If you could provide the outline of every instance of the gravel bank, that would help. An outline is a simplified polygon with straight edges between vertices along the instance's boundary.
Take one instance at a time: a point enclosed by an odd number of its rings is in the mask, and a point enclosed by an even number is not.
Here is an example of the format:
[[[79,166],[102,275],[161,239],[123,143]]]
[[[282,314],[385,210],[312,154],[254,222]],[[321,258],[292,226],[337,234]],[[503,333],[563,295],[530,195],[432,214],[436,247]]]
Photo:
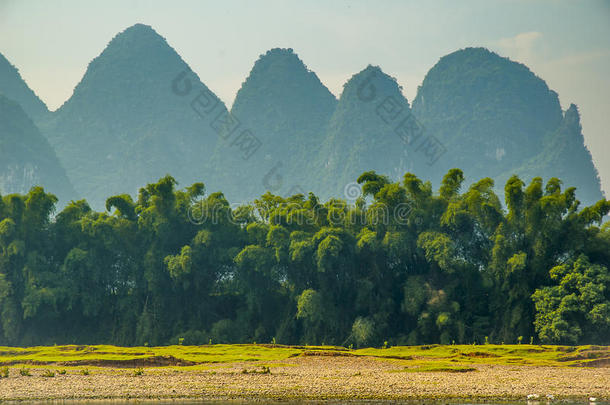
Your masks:
[[[146,399],[179,398],[223,399],[413,399],[445,399],[454,398],[483,399],[524,399],[529,394],[536,393],[542,396],[552,394],[556,399],[565,398],[584,400],[592,396],[602,400],[610,399],[610,368],[569,368],[495,365],[471,365],[477,370],[466,372],[404,372],[409,362],[387,361],[365,357],[325,357],[313,356],[292,358],[276,364],[269,363],[271,374],[247,373],[243,371],[261,370],[260,365],[254,362],[229,364],[206,370],[172,369],[144,369],[143,375],[135,376],[133,369],[94,368],[87,377],[75,370],[50,378],[42,376],[43,370],[31,368],[31,377],[20,376],[18,368],[11,369],[10,377],[0,379],[0,400],[136,398]]]

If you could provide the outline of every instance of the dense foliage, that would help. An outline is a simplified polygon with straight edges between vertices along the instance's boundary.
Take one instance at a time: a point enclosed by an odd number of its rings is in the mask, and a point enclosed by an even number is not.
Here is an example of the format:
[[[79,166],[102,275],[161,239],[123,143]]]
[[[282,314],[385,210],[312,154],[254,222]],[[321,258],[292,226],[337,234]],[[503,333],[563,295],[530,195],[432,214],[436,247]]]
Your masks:
[[[313,194],[284,198],[268,193],[248,205],[233,206],[219,193],[206,194],[201,182],[179,191],[170,175],[141,189],[136,201],[124,194],[107,199],[107,212],[94,212],[85,201],[73,202],[53,217],[56,198],[35,187],[27,195],[5,195],[0,202],[0,344],[21,345],[67,343],[162,344],[166,343],[259,342],[358,345],[434,343],[514,342],[610,343],[610,226],[600,224],[610,209],[610,202],[602,200],[590,207],[580,208],[573,188],[562,190],[560,181],[553,177],[545,185],[539,177],[527,185],[514,176],[505,184],[506,211],[493,191],[493,181],[486,177],[462,191],[463,173],[456,168],[447,173],[438,192],[409,172],[397,184],[371,171],[358,177],[364,194],[353,206],[335,198],[323,203]]]

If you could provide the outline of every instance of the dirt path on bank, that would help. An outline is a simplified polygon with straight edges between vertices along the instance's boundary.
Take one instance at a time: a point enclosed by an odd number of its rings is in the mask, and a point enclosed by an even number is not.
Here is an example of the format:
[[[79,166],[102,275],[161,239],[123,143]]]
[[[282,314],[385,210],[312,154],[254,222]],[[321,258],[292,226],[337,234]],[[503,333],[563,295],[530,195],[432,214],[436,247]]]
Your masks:
[[[21,376],[17,368],[10,369],[10,377],[0,379],[0,400],[38,399],[167,398],[236,399],[416,399],[422,398],[519,399],[524,400],[528,394],[539,394],[542,399],[547,394],[553,394],[556,399],[568,398],[586,401],[591,395],[601,401],[610,399],[610,368],[576,368],[494,365],[472,365],[475,371],[459,372],[404,372],[406,362],[374,359],[369,357],[344,357],[304,356],[267,364],[270,368],[270,374],[263,374],[261,366],[255,362],[227,364],[204,370],[145,368],[142,375],[135,376],[134,369],[90,368],[90,375],[83,375],[73,369],[62,375],[57,374],[51,378],[42,376],[44,369],[30,369],[32,376]]]

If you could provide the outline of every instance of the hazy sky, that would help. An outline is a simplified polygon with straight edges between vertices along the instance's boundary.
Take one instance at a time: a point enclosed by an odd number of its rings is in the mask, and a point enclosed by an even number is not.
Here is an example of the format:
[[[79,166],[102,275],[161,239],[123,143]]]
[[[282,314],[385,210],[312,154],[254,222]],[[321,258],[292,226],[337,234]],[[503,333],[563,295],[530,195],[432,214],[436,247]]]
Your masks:
[[[525,64],[559,94],[563,108],[574,102],[580,108],[585,139],[600,174],[606,195],[610,196],[610,12],[610,1],[425,1],[419,2],[382,0],[372,1],[319,0],[299,1],[99,1],[54,1],[0,0],[0,51],[16,66],[27,83],[53,111],[67,100],[84,73],[89,62],[100,53],[115,34],[138,22],[149,24],[169,42],[207,85],[229,105],[259,55],[273,47],[292,47],[309,68],[314,71],[335,95],[339,96],[344,82],[369,64],[377,64],[401,84],[408,99],[412,100],[427,71],[445,54],[467,46],[484,46]]]

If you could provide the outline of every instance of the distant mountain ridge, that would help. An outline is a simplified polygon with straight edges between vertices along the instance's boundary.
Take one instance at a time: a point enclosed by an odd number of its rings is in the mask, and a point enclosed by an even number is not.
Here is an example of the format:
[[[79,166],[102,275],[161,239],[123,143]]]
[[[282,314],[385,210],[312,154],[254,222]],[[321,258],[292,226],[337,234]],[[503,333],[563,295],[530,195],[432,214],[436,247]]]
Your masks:
[[[237,94],[231,110],[205,85],[166,41],[148,25],[137,24],[116,35],[100,55],[93,60],[71,96],[57,111],[50,113],[5,58],[0,58],[0,92],[9,92],[31,112],[41,131],[51,142],[77,192],[99,210],[108,196],[125,193],[135,196],[139,187],[169,173],[184,187],[196,181],[205,181],[208,191],[223,191],[231,202],[245,203],[268,191],[282,195],[313,192],[323,198],[344,197],[344,189],[364,171],[375,170],[398,182],[407,171],[436,184],[450,168],[462,168],[469,183],[484,177],[493,177],[500,195],[506,179],[516,173],[526,181],[535,176],[562,178],[565,186],[577,186],[577,196],[586,204],[603,198],[598,174],[584,141],[576,106],[562,112],[557,94],[525,66],[483,48],[464,48],[441,58],[429,71],[410,106],[398,82],[376,66],[368,66],[345,83],[339,101],[291,49],[274,48],[259,57]]]
[[[14,66],[0,53],[0,93],[21,105],[21,106],[28,116],[35,120],[37,120],[49,113],[47,106],[43,102],[26,83],[21,76],[17,68]]]
[[[557,128],[563,117],[557,94],[548,88],[545,82],[533,74],[527,67],[482,48],[466,48],[443,57],[427,74],[413,103],[413,111],[426,127],[446,144],[449,151],[446,157],[436,167],[438,177],[452,167],[461,167],[473,181],[486,176],[493,177],[514,166],[515,160],[532,157],[540,150],[545,136]]]
[[[498,180],[497,188],[501,195],[505,180],[513,174],[521,174],[527,182],[534,176],[545,176],[545,181],[552,177],[560,177],[567,186],[578,186],[578,196],[590,203],[603,198],[597,174],[579,128],[572,127],[571,132],[558,131],[565,121],[557,93],[549,89],[545,82],[534,74],[524,65],[498,55],[484,48],[465,48],[443,57],[428,73],[419,89],[413,104],[413,111],[430,133],[435,135],[446,145],[448,152],[431,170],[431,178],[438,180],[449,168],[458,167],[463,169],[469,183],[484,177],[491,177]],[[565,150],[565,145],[570,143],[573,155],[578,157],[578,163],[572,158],[561,159],[544,157],[556,156],[558,150]],[[583,170],[583,175],[574,175],[574,169]],[[577,111],[570,111],[569,116],[578,115]]]
[[[292,49],[275,48],[268,51],[257,60],[237,94],[231,110],[231,115],[253,134],[261,143],[260,151],[247,159],[228,150],[225,144],[219,143],[212,161],[211,173],[215,189],[222,190],[231,200],[246,202],[266,189],[280,194],[304,192],[314,188],[318,185],[304,169],[318,152],[323,141],[329,119],[337,103],[336,98],[322,83],[314,72],[309,70]]]
[[[320,192],[324,197],[342,196],[346,185],[354,181],[364,171],[373,170],[389,176],[394,180],[400,180],[406,171],[419,172],[423,165],[423,157],[415,152],[415,145],[423,134],[419,130],[412,114],[409,104],[396,80],[383,72],[379,67],[370,65],[362,71],[352,76],[345,85],[336,109],[330,120],[325,140],[315,166],[312,171],[321,173],[326,182]]]
[[[83,78],[68,101],[57,110],[43,129],[63,162],[77,190],[101,209],[107,196],[123,193],[135,194],[140,187],[170,172],[180,183],[187,185],[205,178],[204,167],[213,151],[218,135],[211,126],[196,112],[191,104],[197,92],[207,92],[217,105],[217,112],[226,112],[226,107],[198,78],[168,43],[149,26],[138,24],[118,34],[100,55],[91,62]],[[186,97],[174,93],[171,86],[182,72],[189,72],[190,95]]]
[[[585,146],[580,123],[580,116],[576,106],[572,104],[564,113],[563,120],[557,129],[544,140],[542,150],[536,155],[528,160],[521,166],[499,176],[498,179],[501,184],[513,174],[517,174],[525,181],[529,181],[535,177],[543,177],[546,181],[551,177],[556,177],[563,181],[563,187],[577,187],[577,198],[583,203],[591,203],[604,198],[598,173],[593,163],[591,154]]]
[[[0,194],[26,193],[34,186],[43,186],[45,190],[58,196],[62,205],[77,196],[63,168],[49,143],[27,115],[20,105],[0,94]]]

